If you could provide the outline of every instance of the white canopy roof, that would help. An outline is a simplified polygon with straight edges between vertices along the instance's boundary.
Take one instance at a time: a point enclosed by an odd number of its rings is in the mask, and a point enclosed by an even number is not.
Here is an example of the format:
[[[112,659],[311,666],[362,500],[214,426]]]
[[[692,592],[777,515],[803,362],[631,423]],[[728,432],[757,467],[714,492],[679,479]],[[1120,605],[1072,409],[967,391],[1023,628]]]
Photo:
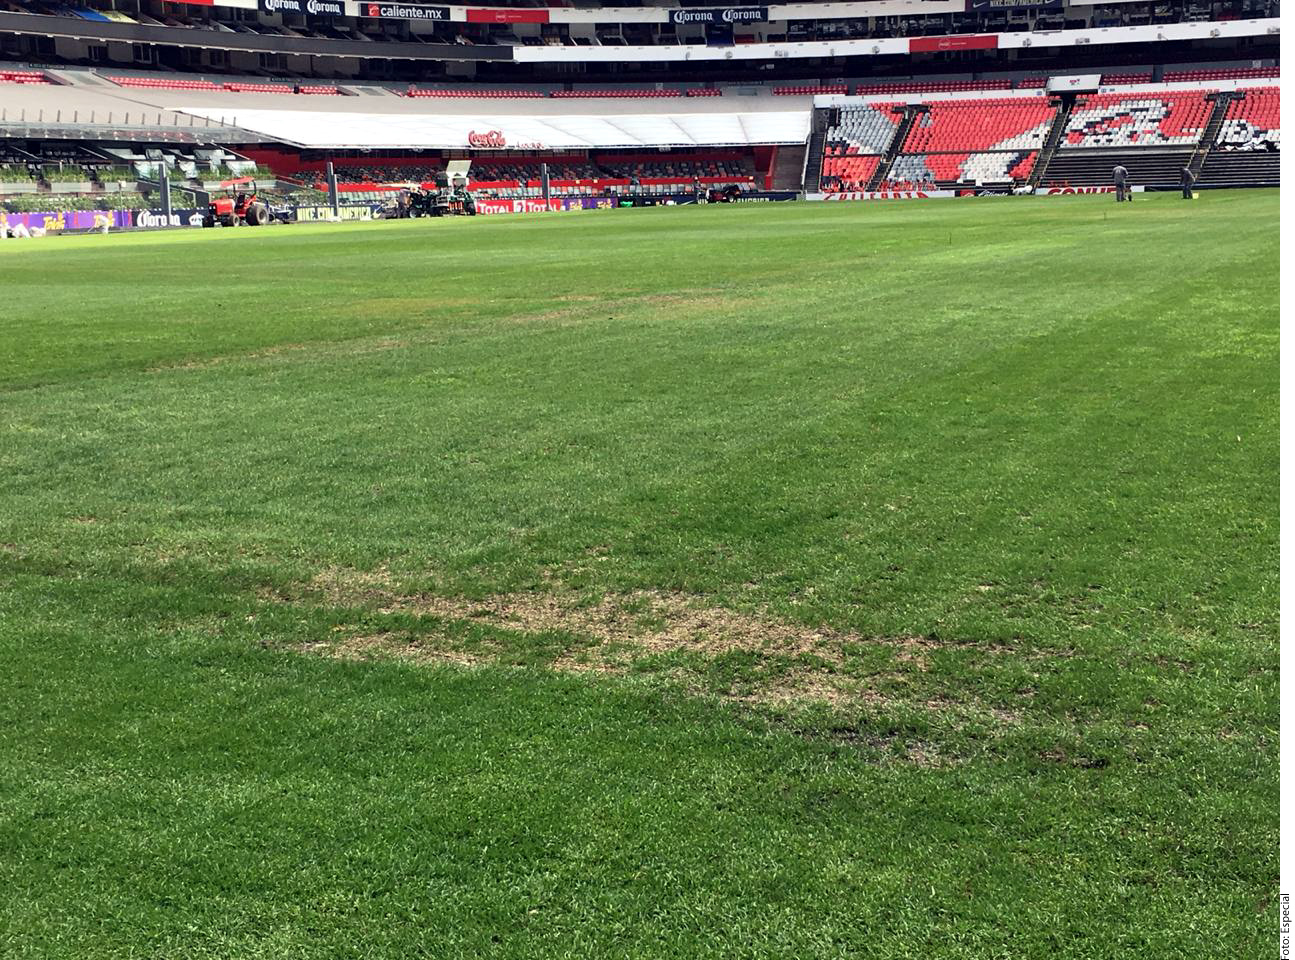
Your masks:
[[[178,112],[225,123],[302,147],[330,149],[460,149],[478,147],[513,149],[576,149],[621,147],[716,146],[804,143],[809,133],[810,109],[726,113],[713,110],[702,112],[535,116],[381,113],[259,109],[231,107],[181,107]],[[478,138],[496,133],[502,136],[483,141]]]

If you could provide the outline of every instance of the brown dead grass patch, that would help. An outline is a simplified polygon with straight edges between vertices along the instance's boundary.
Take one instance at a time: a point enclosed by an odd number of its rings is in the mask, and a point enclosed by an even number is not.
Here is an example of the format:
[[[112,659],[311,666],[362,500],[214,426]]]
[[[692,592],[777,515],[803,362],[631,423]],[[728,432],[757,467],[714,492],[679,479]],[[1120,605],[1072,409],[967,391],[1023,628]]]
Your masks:
[[[500,595],[477,601],[438,597],[421,597],[400,600],[382,609],[456,620],[485,621],[497,626],[529,633],[560,631],[587,637],[603,645],[622,645],[646,653],[694,652],[717,653],[736,651],[783,653],[815,653],[838,659],[839,637],[833,631],[811,628],[706,605],[698,599],[687,595],[639,590],[586,604],[578,596],[559,593],[525,593]]]
[[[940,641],[918,636],[873,637],[823,626],[811,627],[755,613],[708,605],[703,597],[675,592],[639,590],[593,600],[556,586],[552,591],[499,594],[480,599],[402,593],[386,568],[365,572],[330,567],[312,579],[306,594],[330,606],[357,606],[374,608],[383,613],[403,613],[459,622],[472,622],[525,633],[567,633],[593,641],[592,649],[619,658],[613,651],[626,650],[638,655],[689,652],[714,655],[738,651],[772,654],[811,654],[830,664],[842,664],[844,648],[853,643],[881,643],[894,649],[897,660],[925,669],[925,655],[942,645]]]
[[[271,360],[308,360],[312,362],[322,357],[357,356],[401,349],[411,346],[415,341],[411,337],[377,336],[367,338],[283,343],[245,352],[208,356],[175,363],[165,363],[149,368],[150,373],[201,370],[208,369],[232,363]]]
[[[446,334],[451,327],[411,329],[400,336],[386,335],[273,344],[253,350],[160,363],[149,368],[150,373],[202,370],[238,362],[270,360],[315,360],[321,357],[358,356],[408,348],[417,344],[433,342]],[[700,289],[689,293],[651,294],[603,297],[585,294],[570,294],[556,298],[563,307],[537,312],[523,309],[499,318],[494,322],[519,326],[532,325],[563,326],[586,322],[606,313],[607,319],[614,319],[617,311],[643,305],[670,307],[689,313],[734,307],[740,301],[712,289]],[[423,319],[439,318],[454,321],[460,309],[477,310],[483,305],[479,298],[380,297],[354,301],[341,307],[345,315],[363,318],[401,316]]]
[[[388,632],[379,632],[368,634],[354,634],[341,637],[334,641],[302,645],[299,649],[303,652],[315,654],[338,660],[359,661],[392,657],[423,662],[452,663],[461,666],[477,666],[494,661],[490,657],[459,650],[422,644],[408,637]]]
[[[329,606],[373,606],[393,596],[397,583],[385,565],[368,572],[344,567],[329,567],[314,576],[306,587],[306,594]]]
[[[503,318],[499,322],[517,326],[541,325],[554,327],[571,326],[601,320],[606,321],[615,320],[619,313],[646,306],[671,310],[689,314],[701,312],[711,312],[734,307],[739,302],[732,297],[699,292],[692,294],[649,294],[624,297],[561,297],[557,301],[565,305],[545,310],[522,312]]]
[[[545,591],[504,593],[473,599],[410,591],[384,566],[367,572],[333,566],[319,573],[295,595],[266,598],[278,602],[310,603],[424,617],[449,624],[476,624],[510,633],[546,636],[555,653],[548,665],[557,671],[588,674],[625,675],[644,666],[644,658],[682,652],[707,661],[736,651],[757,654],[780,666],[766,675],[749,678],[718,695],[737,703],[788,706],[817,703],[839,708],[904,706],[919,709],[960,726],[972,720],[1007,727],[1022,724],[1023,715],[1011,708],[903,694],[907,680],[928,670],[933,653],[959,643],[934,636],[874,636],[787,621],[762,610],[740,611],[708,604],[704,596],[643,589],[594,599],[564,587],[560,578],[550,578]],[[476,666],[511,662],[508,644],[476,636],[467,650],[446,634],[417,632],[377,633],[340,629],[336,639],[303,650],[341,659],[391,657],[418,662]],[[898,669],[859,677],[844,669],[853,648],[880,645],[890,649]],[[685,689],[704,692],[695,659],[692,667],[675,660],[651,664],[653,676],[678,680]],[[985,655],[1019,654],[1019,649],[1006,643],[975,647]]]
[[[444,316],[451,310],[459,308],[478,308],[482,305],[478,297],[438,297],[376,297],[352,301],[338,306],[347,314],[367,317],[414,316]]]

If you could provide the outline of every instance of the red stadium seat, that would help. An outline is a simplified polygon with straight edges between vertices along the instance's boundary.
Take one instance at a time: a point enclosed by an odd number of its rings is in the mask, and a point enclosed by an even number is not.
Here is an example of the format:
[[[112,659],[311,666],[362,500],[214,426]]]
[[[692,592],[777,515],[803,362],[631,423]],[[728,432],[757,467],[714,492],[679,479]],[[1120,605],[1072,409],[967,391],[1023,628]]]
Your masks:
[[[45,75],[37,71],[15,70],[0,70],[0,83],[19,84],[50,84],[53,82]]]
[[[1110,93],[1091,96],[1076,102],[1061,143],[1062,148],[1165,146],[1196,144],[1208,122],[1212,106],[1205,98],[1205,89],[1167,93]]]
[[[1226,114],[1215,140],[1215,144],[1224,149],[1251,149],[1262,148],[1275,149],[1280,141],[1280,92],[1277,86],[1250,88],[1237,91],[1245,99],[1234,99],[1229,102]]]
[[[1041,97],[1006,99],[982,99],[934,102],[928,105],[928,111],[919,115],[911,127],[902,149],[904,153],[922,153],[970,151],[1040,149],[1057,110]]]
[[[1214,80],[1279,78],[1279,68],[1275,66],[1269,67],[1221,68],[1211,68],[1199,70],[1175,71],[1166,71],[1163,75],[1164,82],[1193,82]]]
[[[225,88],[217,84],[204,80],[186,80],[165,78],[117,77],[110,76],[106,78],[123,87],[161,89],[184,90],[219,91]]]

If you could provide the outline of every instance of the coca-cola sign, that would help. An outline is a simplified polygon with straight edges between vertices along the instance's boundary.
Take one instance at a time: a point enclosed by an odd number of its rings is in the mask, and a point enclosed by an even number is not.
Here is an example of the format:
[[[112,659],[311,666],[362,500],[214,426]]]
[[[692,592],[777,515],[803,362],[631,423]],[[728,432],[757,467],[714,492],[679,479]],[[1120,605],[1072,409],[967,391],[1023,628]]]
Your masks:
[[[524,23],[550,23],[550,14],[548,9],[528,9],[470,8],[465,11],[465,18],[467,23],[486,23],[501,24]]]
[[[507,147],[506,139],[500,130],[494,130],[482,133],[474,131],[469,132],[467,139],[468,145],[471,147],[501,149]]]

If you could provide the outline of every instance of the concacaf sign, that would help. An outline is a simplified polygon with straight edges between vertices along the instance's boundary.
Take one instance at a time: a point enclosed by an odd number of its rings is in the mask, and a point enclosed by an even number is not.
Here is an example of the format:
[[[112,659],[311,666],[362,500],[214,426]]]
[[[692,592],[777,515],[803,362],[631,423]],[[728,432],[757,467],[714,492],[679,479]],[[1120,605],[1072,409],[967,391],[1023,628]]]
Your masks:
[[[1051,187],[1041,192],[1046,196],[1061,195],[1086,194],[1105,194],[1115,192],[1115,188],[1112,184],[1103,186],[1075,186]],[[1145,192],[1145,186],[1138,185],[1129,188],[1131,192]]]
[[[942,190],[934,189],[927,191],[916,190],[904,191],[899,190],[891,191],[867,191],[834,193],[826,194],[806,194],[806,200],[843,201],[907,200],[955,197],[957,192],[950,190]]]

